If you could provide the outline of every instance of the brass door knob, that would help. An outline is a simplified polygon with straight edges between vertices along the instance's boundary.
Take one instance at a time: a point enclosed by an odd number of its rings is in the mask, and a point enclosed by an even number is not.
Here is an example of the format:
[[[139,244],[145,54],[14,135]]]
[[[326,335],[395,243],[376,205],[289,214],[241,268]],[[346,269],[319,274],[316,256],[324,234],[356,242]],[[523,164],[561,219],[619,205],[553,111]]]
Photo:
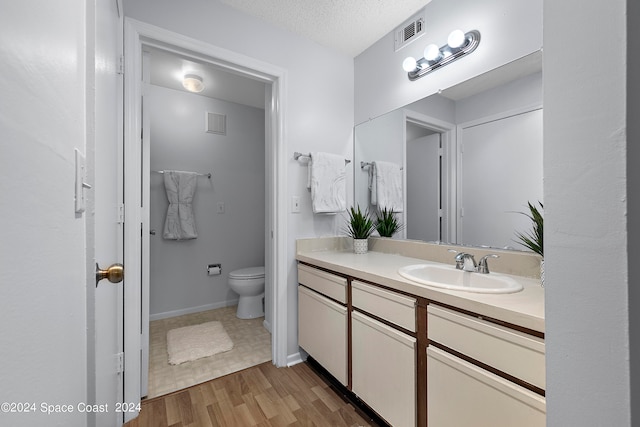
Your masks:
[[[106,269],[100,269],[98,263],[96,263],[96,286],[99,281],[106,278],[109,282],[114,283],[118,283],[122,281],[124,277],[124,268],[122,264],[117,263],[110,266]]]

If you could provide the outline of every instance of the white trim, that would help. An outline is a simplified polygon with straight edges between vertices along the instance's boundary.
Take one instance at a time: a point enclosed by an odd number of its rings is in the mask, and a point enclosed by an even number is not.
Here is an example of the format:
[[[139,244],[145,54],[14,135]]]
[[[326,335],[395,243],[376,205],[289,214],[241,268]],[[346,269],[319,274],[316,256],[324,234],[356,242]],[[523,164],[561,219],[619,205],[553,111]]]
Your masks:
[[[272,90],[271,103],[265,107],[271,124],[266,138],[271,146],[269,157],[273,166],[267,198],[272,202],[269,207],[271,222],[268,227],[273,235],[270,245],[272,252],[272,265],[266,267],[273,286],[273,297],[270,302],[273,326],[272,337],[272,361],[278,367],[287,365],[287,271],[286,254],[287,230],[286,215],[287,209],[285,189],[287,188],[285,143],[286,71],[271,64],[154,26],[129,18],[125,18],[125,183],[125,263],[129,285],[125,287],[125,391],[124,402],[137,402],[141,401],[140,388],[140,334],[135,325],[140,325],[140,234],[141,214],[136,201],[140,201],[140,154],[137,146],[139,141],[142,124],[140,118],[141,60],[142,45],[159,45],[164,49],[188,50],[191,56],[213,63],[242,75],[270,83]],[[127,421],[135,417],[136,413],[127,413]]]
[[[435,118],[407,109],[403,109],[403,122],[405,126],[403,126],[403,164],[406,165],[406,124],[408,122],[416,124],[428,129],[441,133],[441,142],[443,149],[443,167],[444,171],[440,185],[441,189],[441,195],[445,212],[443,218],[445,222],[443,229],[442,241],[455,242],[457,233],[456,230],[457,223],[456,219],[457,205],[456,207],[457,199],[453,194],[453,189],[457,188],[456,180],[457,176],[456,172],[457,158],[455,147],[457,136],[457,128],[455,124],[451,123]],[[407,199],[407,192],[406,172],[403,175],[403,188],[405,204]],[[403,220],[406,225],[406,220],[407,210],[405,205],[403,216]],[[403,232],[403,238],[406,238],[406,226]]]
[[[518,115],[525,114],[534,111],[538,110],[543,109],[543,105],[539,103],[535,103],[527,106],[511,109],[488,116],[483,117],[462,123],[458,124],[457,127],[459,129],[465,129],[484,124],[504,119]]]
[[[302,358],[301,352],[298,352],[287,356],[287,367],[290,367],[303,362],[306,360]]]
[[[238,301],[237,298],[232,300],[223,301],[215,303],[182,309],[176,310],[153,314],[149,315],[149,320],[152,321],[184,315],[222,308],[237,305]]]

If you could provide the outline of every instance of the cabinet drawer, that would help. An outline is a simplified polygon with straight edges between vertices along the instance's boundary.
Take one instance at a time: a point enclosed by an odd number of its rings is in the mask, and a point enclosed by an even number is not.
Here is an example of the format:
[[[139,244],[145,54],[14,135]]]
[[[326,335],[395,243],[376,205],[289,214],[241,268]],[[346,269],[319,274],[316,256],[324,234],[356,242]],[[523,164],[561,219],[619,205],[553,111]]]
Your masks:
[[[302,286],[298,286],[298,344],[344,385],[347,385],[347,308],[340,305]]]
[[[543,339],[536,337],[451,310],[430,304],[427,308],[428,313],[427,321],[428,339],[441,344],[540,388],[545,390],[545,345]]]
[[[353,306],[393,323],[412,332],[416,331],[415,307],[416,303],[416,299],[392,292],[354,280],[352,283],[352,302]]]
[[[388,422],[394,426],[410,427],[416,425],[416,339],[369,317],[357,312],[352,312],[352,388],[354,393]]]
[[[530,391],[434,347],[430,346],[427,350],[428,427],[456,427],[463,426],[486,427],[544,427],[546,423],[546,402],[544,397]]]
[[[331,274],[305,265],[298,265],[298,283],[302,284],[318,292],[342,303],[346,305],[346,291],[347,279],[342,277]]]

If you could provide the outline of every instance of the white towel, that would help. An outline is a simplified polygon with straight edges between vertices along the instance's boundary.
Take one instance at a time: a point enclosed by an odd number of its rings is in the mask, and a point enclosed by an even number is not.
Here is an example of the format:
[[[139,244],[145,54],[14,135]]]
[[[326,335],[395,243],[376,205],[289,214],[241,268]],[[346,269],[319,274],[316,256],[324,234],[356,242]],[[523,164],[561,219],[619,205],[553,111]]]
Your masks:
[[[314,213],[332,213],[341,212],[346,210],[346,184],[345,161],[343,157],[328,153],[317,152],[312,154],[312,158],[309,164],[310,172],[310,183],[312,203],[312,208]]]
[[[163,235],[164,239],[173,240],[184,240],[197,238],[197,234],[192,204],[197,184],[197,173],[191,172],[164,170],[164,182],[169,204],[167,211]]]
[[[403,212],[404,205],[403,200],[402,175],[402,171],[400,166],[394,163],[382,161],[374,161],[370,167],[373,171],[370,188],[371,188],[371,205],[377,205],[380,211],[384,209],[391,210],[394,212]]]

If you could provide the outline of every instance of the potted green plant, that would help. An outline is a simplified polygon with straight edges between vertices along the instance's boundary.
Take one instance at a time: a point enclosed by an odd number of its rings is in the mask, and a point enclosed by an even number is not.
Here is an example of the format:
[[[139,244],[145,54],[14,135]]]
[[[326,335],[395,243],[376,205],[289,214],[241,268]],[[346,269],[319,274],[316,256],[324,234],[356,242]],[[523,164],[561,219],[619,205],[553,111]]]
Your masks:
[[[543,234],[543,217],[542,213],[544,208],[542,203],[538,202],[540,209],[528,202],[529,212],[530,213],[518,212],[530,218],[532,222],[532,230],[526,233],[516,232],[516,236],[520,244],[521,244],[532,251],[538,254],[542,257],[541,264],[541,279],[543,287],[544,285],[544,257]]]
[[[387,209],[386,207],[376,214],[375,230],[376,229],[381,237],[392,237],[396,233],[402,229],[404,225],[399,222],[396,217],[393,209]]]
[[[354,239],[354,252],[358,254],[366,253],[368,250],[368,238],[376,228],[367,208],[363,213],[358,205],[356,209],[352,206],[348,212],[349,217],[348,219],[346,233]]]

